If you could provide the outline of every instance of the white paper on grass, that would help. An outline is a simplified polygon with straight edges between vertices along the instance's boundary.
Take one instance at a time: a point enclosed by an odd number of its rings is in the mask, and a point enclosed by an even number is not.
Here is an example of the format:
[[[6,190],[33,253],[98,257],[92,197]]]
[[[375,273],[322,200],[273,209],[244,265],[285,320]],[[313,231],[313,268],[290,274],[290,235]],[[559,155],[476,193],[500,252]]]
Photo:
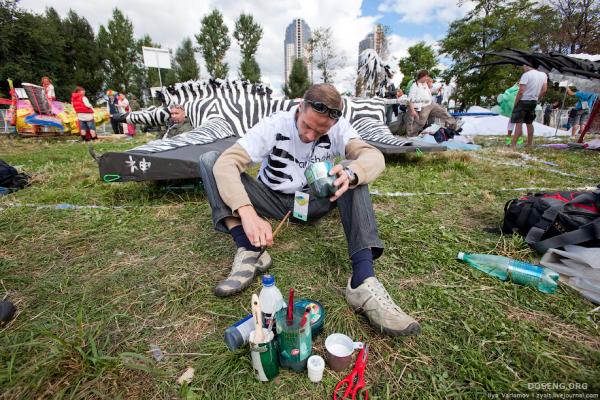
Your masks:
[[[581,246],[571,245],[567,245],[564,250],[550,249],[545,253],[540,262],[542,266],[549,268],[560,274],[560,280],[578,291],[585,297],[600,305],[600,249],[594,248],[586,248]]]
[[[495,116],[468,116],[460,117],[464,122],[462,129],[461,135],[471,136],[478,135],[506,135],[509,118],[501,115]],[[560,129],[556,132],[556,128],[547,126],[534,121],[534,136],[554,137],[555,133],[559,136],[569,136],[570,132]],[[468,109],[468,113],[489,113],[491,110],[477,106],[473,106]],[[526,138],[526,126],[523,124],[523,134]]]

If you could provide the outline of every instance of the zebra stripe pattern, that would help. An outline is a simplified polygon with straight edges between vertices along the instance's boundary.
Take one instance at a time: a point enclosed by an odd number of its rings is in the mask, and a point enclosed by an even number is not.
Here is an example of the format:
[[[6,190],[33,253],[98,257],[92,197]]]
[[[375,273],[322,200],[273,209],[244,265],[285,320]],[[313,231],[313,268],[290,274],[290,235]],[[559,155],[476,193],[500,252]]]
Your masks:
[[[142,111],[130,112],[127,116],[126,121],[129,123],[146,125],[147,126],[154,126],[165,125],[170,115],[168,108],[152,106]]]
[[[182,105],[193,126],[198,127],[215,118],[224,120],[229,126],[228,131],[240,137],[261,119],[275,112],[283,110],[287,111],[300,102],[298,99],[292,100],[271,96],[272,90],[260,84],[251,84],[241,81],[211,80],[208,81],[190,81],[176,84],[166,88],[161,94],[166,107],[152,107],[146,110],[130,113],[127,117],[127,122],[149,125],[158,125],[165,124],[169,116],[168,107],[177,104]],[[361,137],[376,142],[388,144],[400,143],[402,140],[395,138],[384,123],[385,104],[383,99],[376,98],[362,99],[354,99],[347,97],[343,97],[343,116],[350,121]],[[216,140],[215,135],[210,135],[208,139]]]
[[[127,152],[144,153],[155,153],[174,149],[191,145],[199,145],[211,143],[219,139],[235,136],[228,123],[223,118],[213,118],[205,123],[189,132],[184,133],[168,139],[156,140],[130,150]]]

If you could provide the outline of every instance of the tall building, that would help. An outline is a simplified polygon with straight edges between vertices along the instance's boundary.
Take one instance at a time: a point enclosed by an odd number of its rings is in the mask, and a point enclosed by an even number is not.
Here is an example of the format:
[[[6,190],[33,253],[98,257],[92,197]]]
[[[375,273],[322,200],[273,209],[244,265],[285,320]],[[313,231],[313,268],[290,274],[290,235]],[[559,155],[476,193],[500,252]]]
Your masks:
[[[310,28],[303,19],[295,19],[287,26],[286,31],[284,45],[284,62],[285,66],[284,75],[284,81],[287,82],[289,76],[295,59],[298,58],[304,59],[309,72],[309,76],[312,82],[312,66],[308,61],[307,46],[311,38],[311,32]]]
[[[373,32],[367,34],[363,40],[359,42],[359,47],[358,51],[359,55],[366,49],[374,49],[379,56],[383,58],[387,58],[387,44],[385,38],[384,30],[384,26],[378,23],[374,28]]]

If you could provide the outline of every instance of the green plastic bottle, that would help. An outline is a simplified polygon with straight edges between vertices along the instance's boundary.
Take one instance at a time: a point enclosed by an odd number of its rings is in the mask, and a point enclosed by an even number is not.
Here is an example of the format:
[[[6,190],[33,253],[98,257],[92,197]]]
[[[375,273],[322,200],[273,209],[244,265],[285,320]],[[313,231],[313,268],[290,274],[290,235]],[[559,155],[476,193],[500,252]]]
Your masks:
[[[554,293],[557,287],[557,282],[559,278],[559,274],[549,269],[537,265],[533,265],[506,257],[494,255],[458,252],[457,258],[466,262],[473,267],[492,276],[494,276],[502,280],[510,279],[512,282],[533,287],[544,293]]]

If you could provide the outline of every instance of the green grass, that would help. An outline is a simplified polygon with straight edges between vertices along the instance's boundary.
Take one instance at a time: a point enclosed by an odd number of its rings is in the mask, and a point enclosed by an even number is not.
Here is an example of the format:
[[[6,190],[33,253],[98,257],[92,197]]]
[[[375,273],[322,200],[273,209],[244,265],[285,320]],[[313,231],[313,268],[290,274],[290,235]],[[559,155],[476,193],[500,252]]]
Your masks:
[[[249,311],[251,293],[260,291],[259,279],[242,295],[220,300],[211,293],[216,283],[226,275],[235,249],[230,238],[212,230],[209,207],[202,191],[172,193],[150,184],[131,183],[107,184],[100,182],[98,171],[84,144],[73,142],[0,139],[0,158],[35,176],[31,187],[0,199],[0,297],[6,289],[19,309],[15,320],[0,330],[0,399],[58,398],[62,399],[115,398],[159,399],[172,398],[240,399],[331,398],[334,385],[348,373],[326,371],[322,383],[314,385],[303,375],[283,370],[275,382],[261,384],[254,379],[247,349],[229,353],[222,340],[223,330]],[[451,193],[400,197],[373,196],[379,228],[387,249],[376,263],[376,272],[401,307],[421,322],[422,332],[418,337],[390,338],[377,333],[347,306],[342,295],[351,269],[337,211],[315,225],[284,227],[271,252],[278,287],[285,292],[292,284],[299,296],[320,300],[328,312],[324,334],[314,341],[314,351],[322,355],[325,336],[340,331],[371,345],[366,377],[371,399],[404,399],[487,398],[487,394],[526,393],[530,383],[586,383],[588,393],[600,392],[600,339],[597,317],[587,315],[595,306],[562,284],[554,295],[493,279],[455,260],[458,251],[494,253],[534,261],[538,258],[520,238],[486,233],[482,228],[500,225],[504,202],[525,192],[498,190],[527,187],[570,188],[595,185],[599,180],[600,153],[588,151],[561,151],[536,148],[522,152],[559,165],[553,168],[535,161],[524,162],[528,167],[490,163],[489,158],[503,163],[522,162],[522,158],[499,147],[500,139],[480,139],[486,148],[478,153],[449,153],[388,159],[386,171],[371,187],[382,192]],[[150,344],[157,344],[165,352],[210,354],[194,356],[170,356],[157,364],[148,353]],[[62,203],[105,206],[109,209],[57,209],[35,207]],[[180,387],[175,380],[190,365],[197,370],[191,385]],[[98,143],[96,151],[124,150],[133,146],[129,143]],[[546,169],[551,168],[578,175],[570,178]]]

